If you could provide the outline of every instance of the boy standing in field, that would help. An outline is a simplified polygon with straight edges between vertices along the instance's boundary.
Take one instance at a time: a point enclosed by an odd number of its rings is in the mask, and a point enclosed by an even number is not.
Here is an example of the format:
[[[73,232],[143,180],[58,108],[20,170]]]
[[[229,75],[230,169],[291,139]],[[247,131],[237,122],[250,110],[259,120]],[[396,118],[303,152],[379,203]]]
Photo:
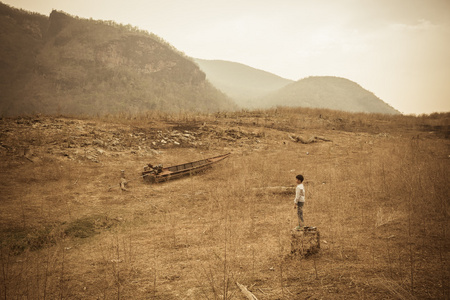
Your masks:
[[[298,226],[294,229],[298,230],[302,230],[303,228],[304,223],[303,214],[303,208],[305,201],[305,192],[303,184],[304,179],[303,175],[297,175],[296,178],[297,185],[296,189],[296,193],[294,201],[295,204],[294,208],[297,208],[298,222]]]

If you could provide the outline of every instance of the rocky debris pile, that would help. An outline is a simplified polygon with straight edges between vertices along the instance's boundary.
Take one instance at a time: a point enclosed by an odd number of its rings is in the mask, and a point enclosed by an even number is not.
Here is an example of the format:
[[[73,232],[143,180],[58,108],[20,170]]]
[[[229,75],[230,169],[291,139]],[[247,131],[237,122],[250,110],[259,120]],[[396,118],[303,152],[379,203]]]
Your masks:
[[[239,127],[232,127],[210,126],[202,126],[200,130],[202,138],[211,141],[219,141],[226,142],[229,144],[233,144],[238,146],[256,144],[260,143],[265,136],[264,132],[247,131],[242,129]]]
[[[158,131],[155,139],[151,143],[154,147],[164,148],[180,146],[181,147],[194,147],[203,146],[203,142],[198,138],[198,133],[196,132],[185,130],[181,131],[175,130],[168,130],[166,131]]]
[[[196,126],[184,127],[167,127],[167,129],[157,129],[89,120],[37,116],[14,119],[10,118],[0,119],[0,156],[23,157],[32,161],[37,157],[44,155],[53,155],[65,159],[87,160],[99,163],[102,157],[113,156],[124,154],[145,155],[158,155],[160,149],[179,148],[204,148],[208,149],[227,145],[231,145],[239,147],[259,144],[265,136],[264,131],[260,132],[244,130],[239,127],[232,127],[225,125]]]
[[[144,133],[129,127],[106,123],[101,123],[61,118],[28,117],[17,119],[1,119],[0,136],[1,143],[0,150],[1,155],[12,157],[24,157],[32,161],[42,155],[54,155],[65,159],[88,160],[99,163],[101,156],[116,156],[123,152],[144,155],[159,153],[153,149],[150,138]]]
[[[219,142],[219,141],[231,144],[251,144],[260,143],[261,139],[265,137],[265,134],[260,132],[246,131],[236,127],[208,126],[204,125],[193,130],[174,130],[158,131],[156,136],[151,143],[152,146],[156,148],[187,147],[193,147],[208,148]]]

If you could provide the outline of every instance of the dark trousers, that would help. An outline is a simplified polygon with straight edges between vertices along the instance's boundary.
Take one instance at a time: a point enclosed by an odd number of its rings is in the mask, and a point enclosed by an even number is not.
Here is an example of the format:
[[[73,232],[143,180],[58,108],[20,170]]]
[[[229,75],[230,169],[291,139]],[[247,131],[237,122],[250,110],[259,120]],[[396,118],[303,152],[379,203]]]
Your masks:
[[[300,220],[302,224],[304,223],[303,212],[303,210],[304,202],[298,202],[297,205],[297,213],[299,221],[299,226],[300,224]]]

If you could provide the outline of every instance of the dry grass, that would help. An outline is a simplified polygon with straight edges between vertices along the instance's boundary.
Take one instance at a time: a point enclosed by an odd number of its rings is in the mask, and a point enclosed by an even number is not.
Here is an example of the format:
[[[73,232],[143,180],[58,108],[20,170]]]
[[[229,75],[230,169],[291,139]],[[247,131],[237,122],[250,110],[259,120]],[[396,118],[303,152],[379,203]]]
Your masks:
[[[449,297],[449,191],[448,114],[425,116],[391,116],[341,113],[325,110],[279,108],[272,110],[209,115],[148,113],[144,115],[79,119],[35,117],[1,120],[1,210],[0,294],[3,299],[27,298],[36,299],[244,299],[235,282],[242,283],[260,299],[445,299]],[[254,188],[293,185],[298,172],[306,177],[307,202],[305,208],[306,224],[318,227],[322,238],[321,253],[302,260],[290,256],[290,233],[296,222],[292,195],[272,194]],[[170,165],[230,152],[233,156],[203,174],[157,185],[146,185],[139,176],[146,162],[159,162]],[[209,133],[196,136],[204,142],[194,147],[181,147],[174,144],[152,151],[153,131],[189,128],[191,133],[201,126],[208,126]],[[306,145],[289,141],[288,133],[325,137],[332,142],[321,141]],[[120,170],[125,170],[129,192],[119,190]],[[233,139],[226,135],[227,127],[242,133]],[[136,138],[135,132],[144,132],[149,139]]]

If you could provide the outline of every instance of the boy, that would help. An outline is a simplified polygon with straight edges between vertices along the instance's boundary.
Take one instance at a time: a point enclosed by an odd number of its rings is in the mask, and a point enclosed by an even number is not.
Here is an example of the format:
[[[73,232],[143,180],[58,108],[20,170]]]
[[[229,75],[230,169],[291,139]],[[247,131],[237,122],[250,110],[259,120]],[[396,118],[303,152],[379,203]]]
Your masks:
[[[303,214],[303,208],[305,201],[305,192],[303,184],[304,179],[303,175],[297,175],[296,178],[297,185],[296,190],[296,195],[294,201],[295,205],[294,208],[297,208],[298,222],[298,226],[294,229],[298,230],[302,230],[303,228],[304,223]]]

